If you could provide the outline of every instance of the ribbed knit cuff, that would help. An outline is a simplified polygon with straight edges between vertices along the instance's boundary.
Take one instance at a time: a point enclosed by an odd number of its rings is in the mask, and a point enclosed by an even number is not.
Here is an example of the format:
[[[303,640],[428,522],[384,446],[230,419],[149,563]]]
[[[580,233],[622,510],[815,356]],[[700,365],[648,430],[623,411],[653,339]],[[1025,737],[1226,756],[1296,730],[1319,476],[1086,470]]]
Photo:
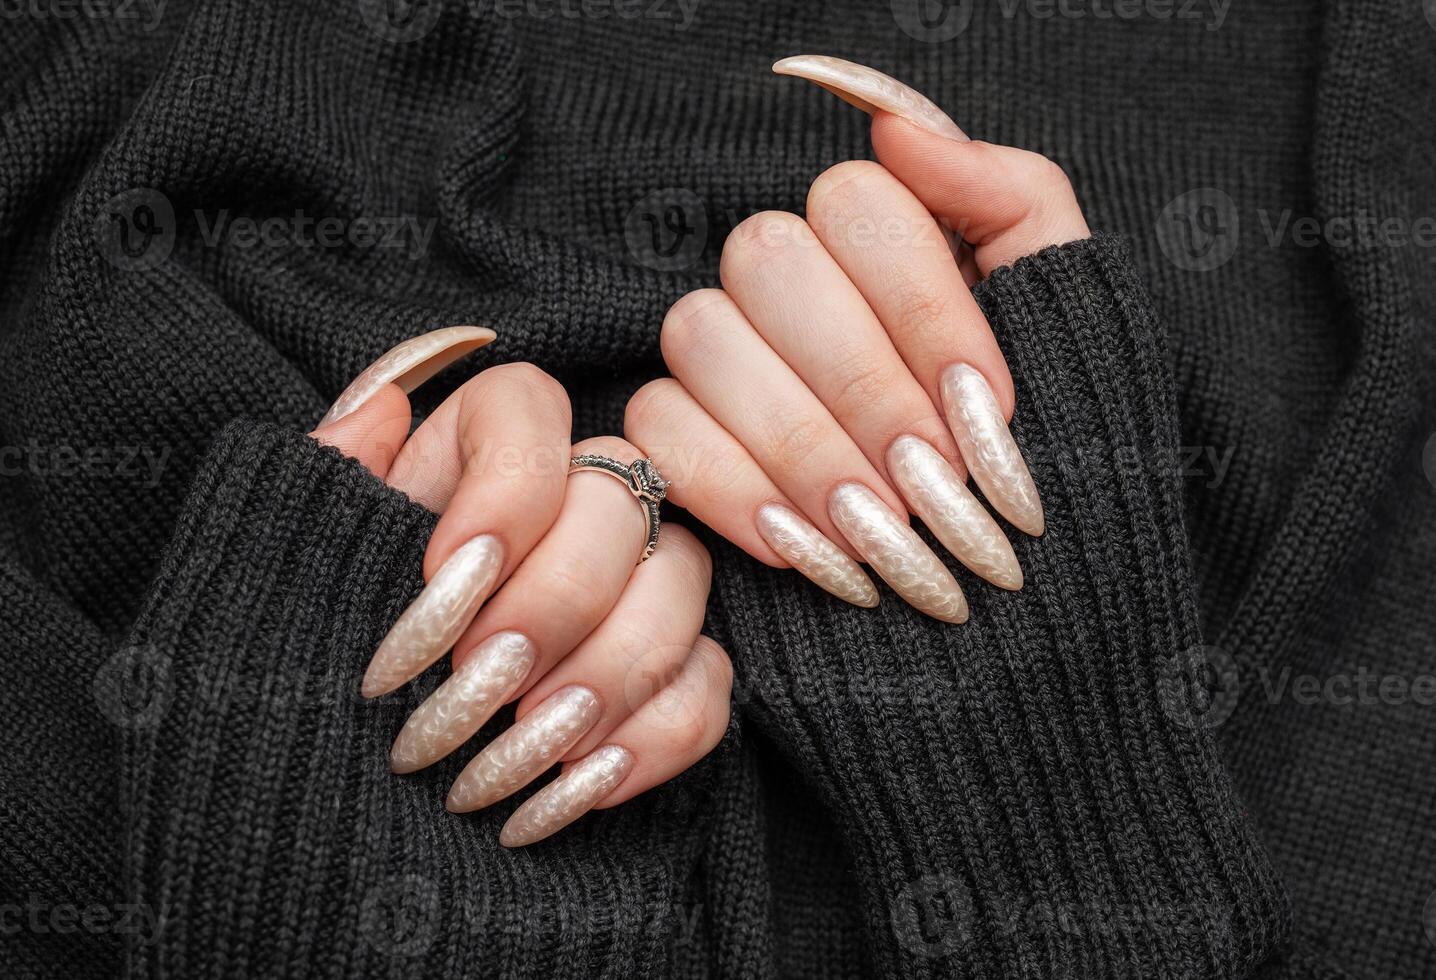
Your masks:
[[[695,785],[598,814],[529,852],[500,849],[496,834],[514,802],[467,816],[445,812],[444,794],[472,747],[423,772],[402,778],[388,771],[387,749],[407,713],[438,681],[442,668],[391,697],[364,703],[358,693],[363,667],[385,632],[421,586],[421,559],[435,517],[333,450],[273,425],[238,422],[225,429],[202,466],[120,673],[147,679],[145,699],[116,700],[130,735],[123,781],[129,842],[128,877],[132,900],[159,920],[158,933],[130,936],[130,975],[180,977],[508,976],[535,948],[544,949],[546,975],[567,977],[652,972],[683,909],[679,898],[703,825]],[[490,739],[512,716],[505,711],[478,736]]]
[[[1011,532],[1028,584],[1011,594],[979,582],[953,563],[972,604],[970,622],[954,627],[923,617],[889,594],[875,613],[828,602],[819,617],[790,572],[721,577],[722,604],[731,628],[740,691],[753,716],[814,780],[851,846],[870,921],[890,927],[871,937],[877,967],[891,976],[1242,977],[1281,942],[1286,928],[1285,897],[1232,791],[1210,734],[1222,705],[1204,712],[1182,695],[1202,657],[1177,477],[1175,407],[1157,319],[1120,240],[1101,237],[1042,252],[996,272],[976,291],[1011,365],[1018,395],[1014,429],[1044,500],[1048,530],[1039,540]]]

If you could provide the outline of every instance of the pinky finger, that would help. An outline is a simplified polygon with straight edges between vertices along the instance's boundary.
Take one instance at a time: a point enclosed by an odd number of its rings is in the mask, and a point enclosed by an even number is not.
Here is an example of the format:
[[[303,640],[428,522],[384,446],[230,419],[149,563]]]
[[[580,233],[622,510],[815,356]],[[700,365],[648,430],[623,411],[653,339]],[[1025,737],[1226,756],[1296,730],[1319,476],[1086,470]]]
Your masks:
[[[610,734],[603,745],[564,768],[563,773],[520,806],[507,821],[498,838],[504,847],[520,847],[543,840],[592,810],[613,807],[673,778],[705,757],[719,742],[728,726],[733,673],[731,663],[722,648],[710,638],[701,635],[689,656],[669,682]]]

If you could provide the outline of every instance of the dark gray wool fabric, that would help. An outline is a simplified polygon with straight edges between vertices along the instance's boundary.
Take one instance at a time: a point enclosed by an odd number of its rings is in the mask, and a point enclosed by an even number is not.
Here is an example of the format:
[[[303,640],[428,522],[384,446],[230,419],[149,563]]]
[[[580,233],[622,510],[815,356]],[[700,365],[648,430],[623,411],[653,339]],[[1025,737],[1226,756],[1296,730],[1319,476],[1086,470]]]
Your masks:
[[[1415,978],[1436,975],[1436,710],[1432,555],[1436,542],[1436,292],[1432,248],[1436,9],[1417,0],[943,4],[742,0],[621,4],[260,0],[72,4],[4,3],[0,89],[0,518],[0,975],[8,977],[728,977]],[[570,387],[580,435],[618,431],[627,394],[661,371],[656,332],[674,298],[715,281],[719,247],[734,223],[762,209],[801,210],[808,184],[830,163],[868,155],[865,117],[810,85],[767,73],[775,57],[831,53],[885,69],[931,95],[973,136],[1043,151],[1067,168],[1098,236],[1000,269],[978,290],[1017,381],[1016,429],[1048,508],[1045,537],[1015,540],[1028,583],[1018,594],[970,585],[971,622],[945,627],[888,596],[876,612],[851,608],[710,538],[717,566],[709,627],[736,662],[735,722],[720,748],[682,778],[526,850],[501,850],[496,832],[515,802],[462,818],[443,811],[444,790],[469,752],[412,778],[389,774],[384,753],[404,716],[436,678],[371,706],[356,695],[362,665],[415,590],[432,516],[304,435],[355,373],[395,343],[440,324],[489,323],[501,339],[430,386],[421,411],[485,364],[531,359]]]

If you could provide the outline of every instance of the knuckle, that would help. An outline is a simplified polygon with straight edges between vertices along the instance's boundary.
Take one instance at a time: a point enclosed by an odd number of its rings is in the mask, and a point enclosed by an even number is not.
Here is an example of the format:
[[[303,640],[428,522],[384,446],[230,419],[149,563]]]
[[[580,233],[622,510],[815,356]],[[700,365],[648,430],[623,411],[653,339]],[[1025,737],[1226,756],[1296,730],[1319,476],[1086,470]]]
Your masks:
[[[616,436],[598,436],[583,440],[572,447],[573,455],[599,455],[618,460],[626,464],[641,457],[642,453],[627,440]]]
[[[660,537],[660,548],[664,549],[675,565],[673,574],[681,577],[688,587],[684,591],[685,595],[694,597],[700,604],[705,602],[711,585],[712,559],[706,547],[690,532],[678,525],[669,525]]]
[[[881,165],[872,161],[852,160],[836,164],[818,176],[810,187],[807,197],[807,211],[809,215],[831,215],[856,211],[864,202],[872,199],[871,194],[878,186],[893,179]]]
[[[665,360],[670,366],[687,362],[701,355],[702,348],[711,340],[712,332],[724,322],[726,313],[732,309],[732,300],[720,289],[704,289],[688,293],[679,299],[666,314],[660,333],[660,347]]]
[[[774,461],[779,468],[790,472],[799,470],[805,462],[822,446],[826,444],[824,427],[815,420],[804,415],[775,415],[764,423],[765,456]]]
[[[598,571],[589,560],[581,559],[551,564],[539,575],[533,586],[535,597],[543,597],[536,607],[563,610],[564,618],[583,624],[597,624],[609,610],[609,601],[593,587]]]
[[[700,659],[706,671],[712,691],[726,699],[731,695],[734,677],[734,670],[731,660],[725,650],[715,641],[705,635],[701,635],[693,649],[693,656]]]
[[[503,398],[518,397],[531,405],[568,415],[570,410],[569,396],[562,384],[536,365],[529,362],[512,362],[487,369],[479,377],[488,387],[501,389]]]
[[[764,211],[751,216],[738,224],[729,235],[725,242],[720,263],[720,274],[725,280],[731,276],[741,275],[798,245],[816,240],[806,222],[795,214],[778,211]]]
[[[625,407],[624,434],[632,439],[639,434],[649,432],[663,417],[676,396],[680,394],[681,385],[672,378],[662,378],[649,382],[641,387],[630,397]]]
[[[840,418],[861,417],[872,412],[875,408],[891,401],[894,393],[901,388],[900,380],[889,366],[872,363],[871,357],[853,357],[846,360],[839,375],[844,379],[832,399],[835,412]]]

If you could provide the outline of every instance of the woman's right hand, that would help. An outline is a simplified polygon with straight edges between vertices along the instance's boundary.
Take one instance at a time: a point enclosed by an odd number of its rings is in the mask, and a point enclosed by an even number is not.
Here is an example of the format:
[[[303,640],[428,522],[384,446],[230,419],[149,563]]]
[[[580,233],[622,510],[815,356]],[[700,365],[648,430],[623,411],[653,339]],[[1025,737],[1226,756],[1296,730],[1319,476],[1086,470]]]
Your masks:
[[[806,217],[767,211],[742,222],[725,243],[720,268],[723,288],[693,292],[676,302],[662,326],[661,349],[673,377],[645,385],[629,403],[624,432],[674,480],[669,498],[751,555],[774,567],[792,566],[835,595],[860,606],[876,605],[879,595],[857,561],[866,562],[911,605],[943,621],[963,622],[969,612],[963,592],[945,565],[907,524],[910,509],[969,570],[1005,589],[1021,588],[1023,573],[1004,531],[964,484],[970,472],[992,508],[1020,532],[1042,535],[1045,515],[1029,470],[1007,427],[1016,401],[1008,365],[969,287],[976,279],[1048,246],[1090,237],[1066,175],[1050,160],[1025,150],[971,141],[934,104],[901,83],[851,63],[807,57],[780,61],[777,71],[809,78],[875,114],[872,137],[880,162],[843,162],[819,176],[809,191]]]
[[[499,836],[507,847],[533,843],[595,807],[611,807],[673,777],[707,754],[727,729],[732,666],[717,643],[700,635],[709,588],[710,558],[700,543],[680,526],[664,527],[652,557],[639,563],[649,536],[643,507],[624,483],[603,472],[568,472],[571,455],[598,454],[629,464],[642,454],[617,437],[590,439],[570,447],[570,406],[559,383],[529,363],[488,368],[460,388],[410,436],[411,410],[405,393],[495,335],[482,327],[446,328],[402,344],[358,376],[312,435],[361,462],[388,484],[441,515],[423,561],[426,587],[393,627],[370,662],[361,690],[366,697],[380,697],[402,687],[453,648],[452,675],[409,717],[392,746],[390,765],[401,774],[427,767],[460,747],[505,704],[518,698],[515,724],[476,755],[452,786],[446,803],[451,811],[472,811],[503,800],[561,760],[566,771],[517,809]]]

